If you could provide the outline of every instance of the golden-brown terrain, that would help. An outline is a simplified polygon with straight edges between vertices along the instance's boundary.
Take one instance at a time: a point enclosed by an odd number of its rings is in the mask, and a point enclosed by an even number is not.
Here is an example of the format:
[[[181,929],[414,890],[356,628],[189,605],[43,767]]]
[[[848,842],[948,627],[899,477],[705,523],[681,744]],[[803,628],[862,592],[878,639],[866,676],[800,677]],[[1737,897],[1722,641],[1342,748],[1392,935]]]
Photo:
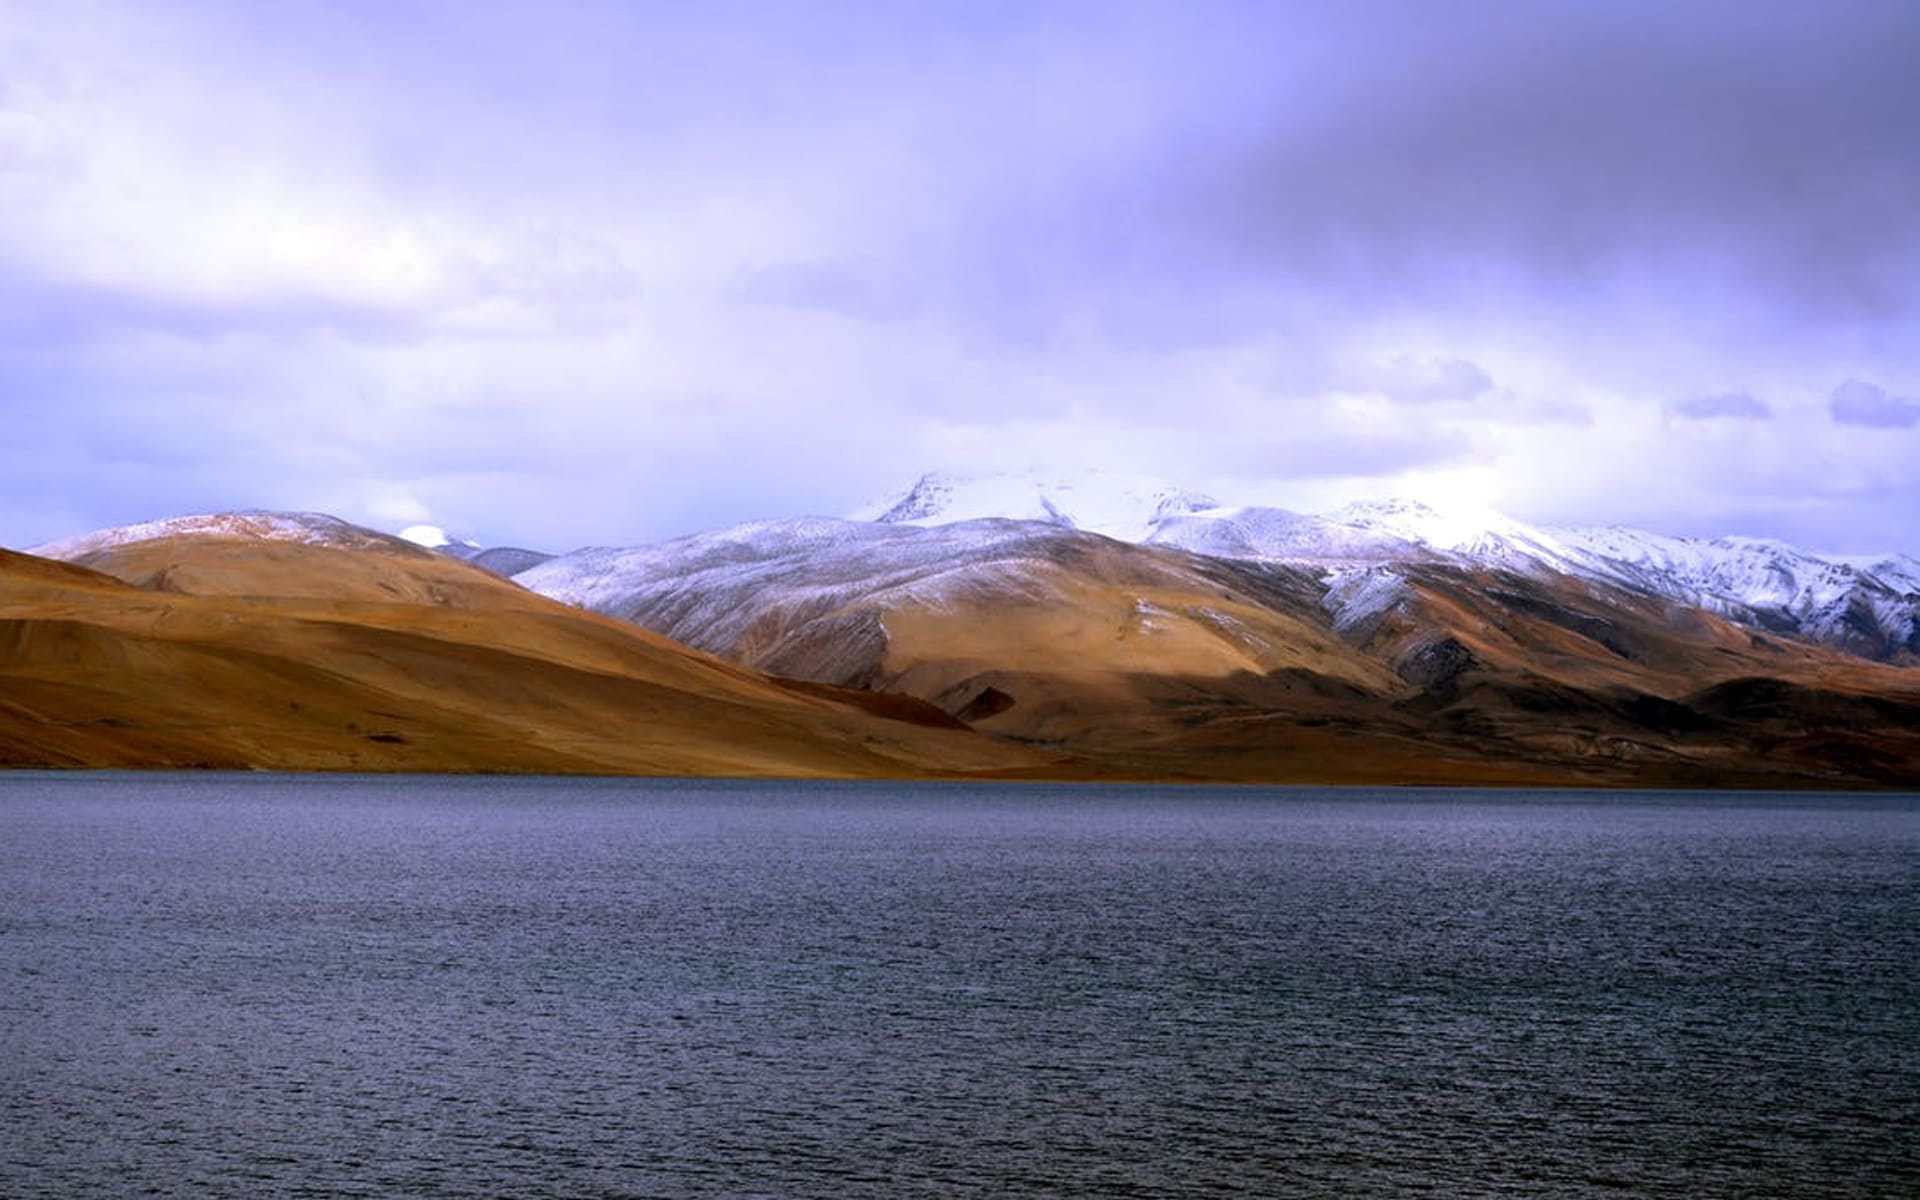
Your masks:
[[[1673,602],[1589,581],[1424,563],[1396,566],[1390,599],[1350,619],[1314,575],[1067,532],[1011,540],[986,562],[939,562],[869,587],[839,564],[832,588],[759,588],[699,600],[732,620],[713,657],[615,619],[552,601],[455,559],[349,525],[290,531],[243,518],[64,546],[62,563],[0,551],[0,764],[729,775],[1116,778],[1295,782],[1741,786],[1914,786],[1920,783],[1920,672],[1754,632]]]
[[[0,550],[0,762],[9,765],[836,776],[886,776],[1039,770],[1058,757],[988,740],[924,706],[783,685],[623,624],[567,608],[459,563],[401,543],[365,549],[213,537],[153,541],[90,556],[106,573]]]
[[[1353,580],[1374,599],[1349,607],[1312,571],[1220,559],[1032,525],[1001,537],[960,537],[919,554],[916,542],[846,540],[771,553],[750,572],[736,567],[679,577],[657,570],[616,611],[764,671],[918,697],[995,736],[1074,754],[1111,773],[1170,778],[1419,783],[1552,781],[1594,784],[1908,786],[1920,781],[1920,673],[1805,642],[1759,634],[1692,607],[1606,583],[1430,562],[1397,564]]]

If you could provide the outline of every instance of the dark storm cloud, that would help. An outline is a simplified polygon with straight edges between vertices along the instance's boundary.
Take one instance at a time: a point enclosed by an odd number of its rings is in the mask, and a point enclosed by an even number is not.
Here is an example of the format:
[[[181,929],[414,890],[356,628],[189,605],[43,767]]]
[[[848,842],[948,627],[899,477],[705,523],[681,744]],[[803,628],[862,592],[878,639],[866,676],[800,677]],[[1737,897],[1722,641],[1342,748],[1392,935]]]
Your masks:
[[[1669,416],[1691,420],[1735,419],[1750,420],[1766,420],[1773,415],[1770,405],[1744,392],[1723,393],[1688,396],[1668,402],[1664,409]]]
[[[1359,6],[1372,19],[1333,31],[1297,30],[1352,72],[1302,98],[1283,85],[1268,101],[1266,129],[1251,136],[1230,129],[1210,147],[1188,153],[1173,204],[1196,223],[1187,231],[1220,262],[1262,272],[1340,280],[1369,293],[1418,284],[1449,294],[1615,282],[1622,273],[1677,301],[1698,273],[1759,288],[1765,300],[1821,320],[1911,312],[1920,293],[1915,270],[1920,231],[1920,22],[1910,4],[1693,4]],[[1269,36],[1289,33],[1277,18]]]
[[[1855,379],[1846,381],[1834,390],[1829,399],[1829,413],[1840,424],[1873,428],[1910,428],[1920,424],[1920,401],[1891,395],[1879,386]]]

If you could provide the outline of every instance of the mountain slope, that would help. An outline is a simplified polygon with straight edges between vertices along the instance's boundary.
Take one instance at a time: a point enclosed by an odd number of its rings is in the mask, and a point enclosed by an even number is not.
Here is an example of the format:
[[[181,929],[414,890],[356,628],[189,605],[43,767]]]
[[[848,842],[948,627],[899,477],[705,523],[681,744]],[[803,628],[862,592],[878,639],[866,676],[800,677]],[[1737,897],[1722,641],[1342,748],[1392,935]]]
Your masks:
[[[1102,502],[1082,514],[1062,505],[1071,490],[1045,478],[996,476],[974,481],[930,474],[899,498],[869,507],[881,520],[909,520],[922,525],[995,517],[1048,520],[1151,545],[1172,546],[1212,556],[1332,571],[1363,565],[1450,562],[1466,568],[1564,576],[1615,585],[1704,608],[1751,628],[1803,638],[1878,661],[1920,662],[1920,563],[1901,555],[1854,560],[1824,558],[1769,540],[1733,537],[1706,539],[1672,537],[1616,527],[1559,527],[1530,525],[1489,511],[1444,511],[1410,500],[1362,501],[1316,516],[1272,508],[1212,506],[1207,498],[1165,483],[1132,477],[1091,490]]]
[[[317,543],[198,525],[192,533],[141,530],[66,547],[143,585],[31,556],[0,552],[0,761],[10,765],[213,766],[297,769],[430,770],[865,776],[1042,770],[1057,759],[975,736],[936,712],[863,696],[785,686],[639,630],[540,598],[480,571],[361,530]]]
[[[1871,658],[1889,660],[1920,655],[1920,583],[1904,571],[1898,558],[1864,566],[1833,559],[1824,559],[1772,540],[1731,537],[1708,539],[1675,538],[1615,527],[1561,529],[1560,538],[1579,552],[1578,570],[1715,611],[1744,624],[1778,633],[1790,633]]]
[[[925,528],[812,519],[744,525],[646,548],[581,551],[555,558],[515,577],[535,591],[639,623],[682,642],[775,672],[864,686],[883,685],[895,674],[940,653],[931,645],[909,652],[902,640],[912,614],[933,614],[954,627],[945,639],[1003,646],[1015,617],[1047,624],[1057,616],[1114,630],[1113,638],[1072,635],[1063,625],[1019,651],[1024,659],[1043,657],[1087,671],[1125,667],[1218,674],[1316,664],[1333,674],[1391,688],[1391,681],[1316,628],[1249,594],[1254,574],[1181,553],[1142,547],[1038,522],[980,521]],[[1304,579],[1260,571],[1260,594],[1292,586],[1292,606],[1312,608],[1312,589]],[[961,613],[977,613],[981,630],[967,633]]]
[[[1452,552],[1324,569],[1209,558],[1157,545],[1138,546],[1041,522],[979,521],[924,527],[811,519],[742,526],[650,547],[565,554],[517,577],[521,583],[781,675],[906,693],[933,703],[989,733],[1068,750],[1119,771],[1207,778],[1456,780],[1497,778],[1600,782],[1882,782],[1920,777],[1920,735],[1886,714],[1906,711],[1920,677],[1798,642],[1761,637],[1692,606],[1600,579],[1480,566]],[[1800,690],[1810,741],[1693,703],[1695,693],[1752,679],[1778,679]],[[1831,728],[1832,696],[1892,697],[1875,725],[1852,732]],[[1853,733],[1880,748],[1863,756]]]
[[[1900,574],[1901,561],[1835,564],[1758,542],[1625,541],[1622,532],[1542,531],[1500,519],[1455,520],[1396,503],[1348,507],[1337,520],[1266,509],[1203,509],[1158,516],[1141,544],[1068,527],[1063,517],[928,524],[807,519],[755,523],[647,547],[585,550],[538,561],[510,582],[469,563],[477,547],[435,551],[313,514],[218,514],[105,532],[43,548],[74,560],[0,555],[0,764],[873,776],[909,774],[1397,783],[1905,786],[1920,784],[1920,672],[1837,651],[1757,608],[1705,602],[1673,581],[1717,569],[1716,586],[1808,613]],[[1179,539],[1235,553],[1194,554]]]

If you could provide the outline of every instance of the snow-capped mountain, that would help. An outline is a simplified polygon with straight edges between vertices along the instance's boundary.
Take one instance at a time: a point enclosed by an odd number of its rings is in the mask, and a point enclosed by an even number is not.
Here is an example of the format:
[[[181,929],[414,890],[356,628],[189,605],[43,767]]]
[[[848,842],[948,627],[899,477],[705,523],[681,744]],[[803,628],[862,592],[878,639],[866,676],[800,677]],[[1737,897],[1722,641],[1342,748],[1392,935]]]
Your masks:
[[[854,553],[864,558],[890,543],[911,544],[930,536],[951,544],[956,537],[868,522],[819,518],[799,518],[749,523],[651,545],[624,548],[588,547],[550,558],[513,576],[516,582],[555,599],[628,619],[663,607],[680,614],[665,624],[721,628],[717,639],[728,636],[727,617],[744,615],[722,609],[707,613],[702,605],[741,584],[780,586],[782,572],[804,561],[814,575],[832,578],[834,559]]]
[[[1897,591],[1920,594],[1920,561],[1906,555],[1893,555],[1884,557],[1869,557],[1860,560],[1848,559],[1834,560],[1848,563],[1879,579]]]
[[[1744,537],[1686,538],[1617,527],[1535,526],[1485,509],[1439,508],[1407,499],[1360,501],[1318,516],[1275,508],[1220,506],[1201,493],[1145,477],[1090,474],[1059,479],[1000,475],[971,479],[929,474],[905,494],[860,510],[864,519],[930,525],[988,517],[1048,521],[1130,541],[1169,546],[1215,557],[1315,567],[1342,597],[1360,587],[1354,569],[1389,570],[1394,562],[1437,561],[1530,574],[1551,573],[1624,586],[1710,611],[1758,629],[1801,636],[1875,659],[1920,653],[1920,561],[1901,555],[1846,559],[1820,557],[1777,542]],[[1391,584],[1374,577],[1364,594],[1390,594]]]
[[[515,580],[539,592],[642,625],[669,638],[777,675],[833,685],[903,690],[967,720],[999,716],[1022,697],[1015,723],[1029,736],[1043,737],[1154,685],[1141,679],[1165,679],[1172,694],[1191,695],[1194,679],[1257,679],[1292,668],[1280,690],[1310,678],[1380,696],[1408,691],[1387,664],[1339,638],[1318,615],[1318,591],[1308,575],[1128,543],[1049,522],[990,519],[926,526],[804,518],[743,525],[652,547],[577,551],[521,573]]]
[[[1134,542],[1146,541],[1159,521],[1217,507],[1216,499],[1147,476],[1093,471],[1045,476],[1005,474],[968,477],[934,473],[925,475],[905,493],[873,502],[850,514],[851,519],[884,523],[930,526],[987,518],[1045,522]]]
[[[435,549],[310,513],[234,513],[151,522],[42,546],[87,570],[0,552],[11,620],[0,760],[36,762],[53,746],[66,762],[216,762],[463,769],[610,769],[846,772],[862,763],[947,774],[972,761],[1132,778],[1672,786],[1901,786],[1920,778],[1920,672],[1912,669],[1913,558],[1825,559],[1756,539],[1680,539],[1616,529],[1549,530],[1481,513],[1461,519],[1409,502],[1354,505],[1324,516],[1224,506],[1159,512],[1171,490],[1134,488],[1128,501],[1144,536],[1134,543],[1049,520],[984,519],[930,524],[809,518],[767,521],[631,549],[587,549],[527,566],[518,582],[733,660],[730,668],[565,610],[461,563],[500,554],[454,543]],[[1810,641],[1743,630],[1703,606],[1760,628],[1799,631],[1896,664],[1871,663]],[[826,720],[825,757],[783,758],[779,738],[803,736]],[[960,723],[1001,742],[947,757]]]
[[[1548,532],[1489,511],[1441,510],[1410,500],[1361,501],[1320,516],[1269,507],[1226,507],[1210,495],[1147,476],[1089,471],[1059,476],[996,475],[965,477],[935,473],[924,476],[904,493],[869,504],[849,515],[854,520],[933,526],[987,518],[1043,522],[1098,533],[1124,541],[1166,545],[1212,556],[1307,564],[1393,561],[1454,553],[1485,565],[1561,565],[1567,552]]]
[[[1560,529],[1554,532],[1574,551],[1573,572],[1595,575],[1720,613],[1744,624],[1796,634],[1872,657],[1885,657],[1904,649],[1920,653],[1920,580],[1902,565],[1914,562],[1901,556],[1871,561],[1863,566],[1847,560],[1821,558],[1773,540],[1738,537],[1703,539],[1667,536],[1616,527]]]
[[[369,530],[321,513],[252,510],[236,512],[192,515],[127,525],[66,538],[28,549],[28,554],[70,562],[100,551],[164,538],[201,537],[290,542],[352,549],[418,547],[418,543]]]
[[[853,604],[865,612],[906,605],[938,611],[964,595],[994,588],[1025,594],[1036,586],[1032,562],[1046,559],[1061,540],[1082,536],[1046,523],[992,519],[928,526],[811,517],[750,523],[649,546],[583,549],[549,559],[514,576],[515,582],[547,596],[636,623],[692,646],[762,664],[785,665],[780,644],[820,644],[825,624],[839,622]],[[864,636],[856,621],[841,632],[850,643]]]
[[[1321,518],[1332,525],[1376,533],[1400,539],[1425,548],[1460,556],[1481,565],[1523,570],[1542,565],[1561,569],[1569,560],[1568,548],[1551,530],[1522,523],[1491,510],[1461,507],[1442,510],[1409,499],[1353,502]]]
[[[1410,560],[1430,554],[1427,546],[1385,530],[1330,522],[1323,518],[1272,507],[1214,508],[1170,517],[1157,521],[1145,541],[1150,544],[1171,546],[1214,557],[1305,564],[1370,563]]]
[[[1414,500],[1358,501],[1323,515],[1305,515],[1277,508],[1214,508],[1160,521],[1145,540],[1218,556],[1333,567],[1353,564],[1452,558],[1482,566],[1496,566],[1515,570],[1566,569],[1569,552],[1550,532],[1489,511],[1440,511]]]

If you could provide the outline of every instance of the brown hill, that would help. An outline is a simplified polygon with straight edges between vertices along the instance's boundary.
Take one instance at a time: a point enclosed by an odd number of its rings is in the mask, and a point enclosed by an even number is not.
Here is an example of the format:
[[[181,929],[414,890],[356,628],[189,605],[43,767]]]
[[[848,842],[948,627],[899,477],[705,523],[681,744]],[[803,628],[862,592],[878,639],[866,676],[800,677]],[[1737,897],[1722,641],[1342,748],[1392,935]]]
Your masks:
[[[1481,745],[1523,761],[1562,761],[1602,781],[1623,779],[1694,784],[1802,782],[1846,786],[1920,783],[1920,673],[1870,661],[1818,644],[1754,633],[1705,611],[1643,592],[1558,575],[1497,572],[1433,564],[1395,568],[1406,586],[1402,600],[1345,633],[1355,645],[1387,662],[1421,694],[1399,708],[1427,722],[1427,736],[1441,743]],[[1794,699],[1767,716],[1731,713],[1716,697],[1749,681],[1770,681]]]
[[[840,776],[879,776],[1044,770],[1060,757],[988,740],[910,703],[784,686],[639,630],[541,599],[465,564],[424,553],[190,535],[83,554],[127,579],[16,553],[0,552],[0,764],[13,765]]]
[[[1561,581],[1482,577],[1435,566],[1409,572],[1406,599],[1367,637],[1341,638],[1319,605],[1301,605],[1287,590],[1120,587],[1053,580],[1047,590],[1069,603],[1034,603],[1028,590],[891,610],[883,619],[890,638],[877,681],[973,717],[980,729],[1150,773],[1238,778],[1445,781],[1550,779],[1584,783],[1910,785],[1920,781],[1920,676],[1817,646],[1758,637],[1708,614],[1633,594]],[[1743,709],[1726,701],[1730,691],[1769,700]]]

